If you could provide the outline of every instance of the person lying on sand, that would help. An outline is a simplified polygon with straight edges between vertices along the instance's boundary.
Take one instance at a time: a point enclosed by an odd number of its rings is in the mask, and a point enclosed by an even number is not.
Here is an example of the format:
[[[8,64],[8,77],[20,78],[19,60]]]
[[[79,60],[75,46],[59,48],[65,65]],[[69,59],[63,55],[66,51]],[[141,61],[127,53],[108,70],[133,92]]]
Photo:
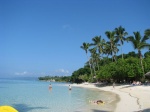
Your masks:
[[[101,100],[93,101],[89,100],[90,103],[97,104],[103,104],[106,103]]]

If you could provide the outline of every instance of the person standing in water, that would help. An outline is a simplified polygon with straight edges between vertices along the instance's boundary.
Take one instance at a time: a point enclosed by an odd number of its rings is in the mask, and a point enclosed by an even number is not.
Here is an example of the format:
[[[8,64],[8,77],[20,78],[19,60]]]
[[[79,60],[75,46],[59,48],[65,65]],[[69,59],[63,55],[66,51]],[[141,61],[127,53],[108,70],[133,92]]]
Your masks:
[[[71,86],[69,84],[69,90],[71,90]]]
[[[49,85],[49,89],[52,89],[52,85],[50,83]]]

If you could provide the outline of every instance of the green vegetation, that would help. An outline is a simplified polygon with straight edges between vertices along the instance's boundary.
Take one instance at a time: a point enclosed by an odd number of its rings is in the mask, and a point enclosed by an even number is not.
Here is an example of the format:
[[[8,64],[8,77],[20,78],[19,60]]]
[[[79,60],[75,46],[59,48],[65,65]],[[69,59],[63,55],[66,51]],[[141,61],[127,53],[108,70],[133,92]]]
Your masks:
[[[43,76],[45,77],[40,77],[38,78],[39,80],[50,81],[63,82],[70,82],[70,80],[71,76]]]
[[[64,77],[60,77],[56,76],[52,77],[48,76],[43,77],[39,77],[39,80],[49,80],[62,81],[75,83],[90,82],[104,81],[111,82],[113,81],[118,82],[127,81],[129,82],[135,80],[145,81],[145,76],[144,74],[150,71],[150,45],[147,40],[150,40],[150,29],[146,29],[143,36],[137,31],[138,32],[133,32],[133,35],[129,36],[128,35],[128,34],[122,26],[118,26],[120,27],[116,28],[112,31],[106,31],[105,34],[108,39],[108,41],[107,41],[100,36],[95,36],[97,37],[92,38],[92,43],[88,43],[84,42],[81,48],[85,51],[87,60],[84,67],[77,70],[72,73],[72,76]],[[129,52],[128,54],[124,54],[122,48],[125,41],[129,43],[129,42],[133,44],[134,49],[138,51],[138,54],[133,51]],[[148,50],[143,55],[141,51],[146,48],[148,48]],[[121,50],[121,55],[116,56],[119,50]],[[90,56],[87,55],[90,53]]]
[[[150,45],[147,40],[149,39],[150,41],[150,29],[146,29],[143,36],[138,32],[133,32],[133,36],[128,36],[128,34],[122,26],[118,26],[120,27],[116,28],[112,31],[107,31],[105,32],[107,39],[108,37],[108,41],[107,41],[100,36],[95,36],[97,37],[92,38],[92,43],[86,43],[85,41],[81,47],[85,52],[88,60],[83,68],[80,68],[72,73],[71,80],[71,82],[79,83],[88,81],[89,82],[105,81],[109,82],[113,81],[118,82],[123,81],[125,80],[129,82],[129,81],[138,80],[142,81],[146,80],[144,75],[145,73],[150,71],[150,51]],[[137,55],[134,51],[127,53],[129,54],[124,54],[123,51],[122,47],[125,41],[128,42],[132,43],[134,49],[138,51]],[[145,49],[145,47],[149,49],[144,55],[142,55],[141,50]],[[120,49],[121,51],[121,55],[117,56],[117,54]],[[88,53],[90,53],[90,57],[89,58]]]

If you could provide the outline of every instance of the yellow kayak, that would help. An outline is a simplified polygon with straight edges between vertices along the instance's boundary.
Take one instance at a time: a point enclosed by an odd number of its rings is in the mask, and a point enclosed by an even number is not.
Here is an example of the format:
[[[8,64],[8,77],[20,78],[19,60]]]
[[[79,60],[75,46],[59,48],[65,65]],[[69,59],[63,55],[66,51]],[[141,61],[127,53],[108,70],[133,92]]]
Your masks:
[[[0,106],[0,112],[18,112],[16,109],[10,106]]]

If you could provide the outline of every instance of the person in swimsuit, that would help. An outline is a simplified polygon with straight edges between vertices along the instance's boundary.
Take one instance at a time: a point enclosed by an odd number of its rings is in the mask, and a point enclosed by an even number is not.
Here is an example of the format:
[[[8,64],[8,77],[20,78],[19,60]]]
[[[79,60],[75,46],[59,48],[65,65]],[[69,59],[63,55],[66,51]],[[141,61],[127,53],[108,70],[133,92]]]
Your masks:
[[[105,103],[101,100],[96,100],[98,101],[89,101],[90,103],[97,104],[103,104]]]
[[[50,83],[49,85],[49,89],[52,89],[52,85]]]
[[[69,84],[69,90],[71,90],[71,86]]]

